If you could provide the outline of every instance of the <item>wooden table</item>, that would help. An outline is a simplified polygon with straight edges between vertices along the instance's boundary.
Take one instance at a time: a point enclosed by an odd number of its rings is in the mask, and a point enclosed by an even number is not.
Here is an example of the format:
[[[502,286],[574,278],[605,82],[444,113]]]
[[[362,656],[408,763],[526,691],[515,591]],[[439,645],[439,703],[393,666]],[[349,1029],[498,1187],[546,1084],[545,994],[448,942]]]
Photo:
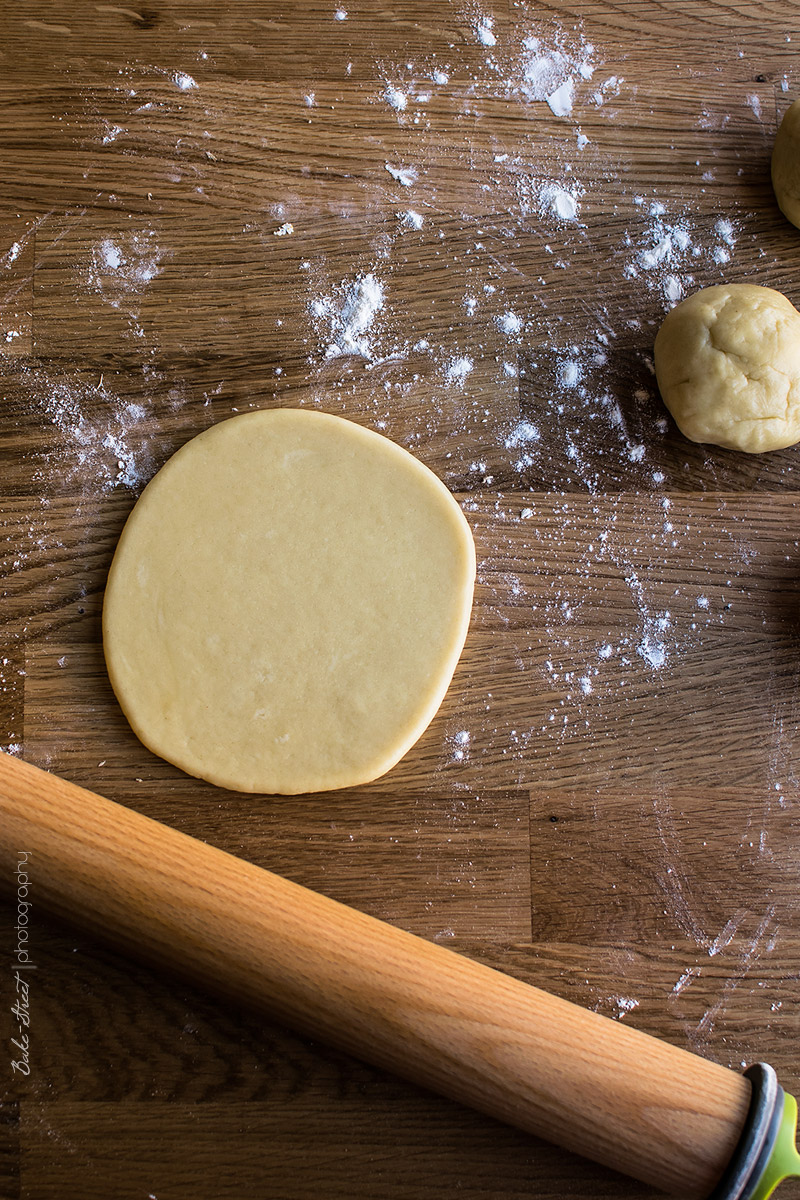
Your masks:
[[[0,317],[3,639],[0,661],[0,745],[136,809],[350,904],[729,1066],[767,1059],[796,1091],[800,936],[798,820],[798,451],[752,457],[691,445],[665,416],[652,376],[652,337],[669,305],[698,286],[748,279],[800,298],[800,234],[776,210],[767,169],[777,121],[798,90],[796,4],[677,0],[517,4],[213,3],[7,5],[0,58]],[[302,404],[341,414],[395,438],[435,470],[458,496],[475,532],[480,569],[472,628],[444,707],[419,743],[387,777],[360,790],[294,798],[233,795],[191,779],[145,752],[120,716],[103,671],[99,621],[104,580],[118,533],[144,483],[177,447],[208,425],[253,407]],[[645,1198],[651,1191],[189,989],[55,924],[37,906],[33,865],[31,1075],[5,1073],[3,1195],[31,1200],[201,1200],[332,1197]],[[343,308],[370,274],[385,298],[354,331]]]

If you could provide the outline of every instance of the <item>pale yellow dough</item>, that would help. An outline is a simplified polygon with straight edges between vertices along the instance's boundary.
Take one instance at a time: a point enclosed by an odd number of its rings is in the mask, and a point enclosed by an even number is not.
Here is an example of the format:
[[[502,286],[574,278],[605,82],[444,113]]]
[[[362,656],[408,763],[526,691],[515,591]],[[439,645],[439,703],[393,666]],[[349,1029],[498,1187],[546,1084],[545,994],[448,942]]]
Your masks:
[[[771,171],[773,187],[779,207],[790,222],[800,228],[800,100],[796,100],[785,113],[775,139],[771,163]]]
[[[388,439],[341,418],[302,409],[257,411],[222,422],[185,444],[149,483],[126,524],[110,570],[103,613],[104,648],[112,686],[134,731],[149,749],[193,775],[238,791],[295,794],[369,782],[389,770],[420,736],[439,709],[467,635],[475,576],[475,550],[469,526],[449,490],[428,468]]]
[[[691,440],[756,454],[786,447],[800,441],[800,314],[786,297],[773,289],[747,284],[711,286],[688,297],[668,313],[657,335],[654,350],[655,369],[661,396],[684,435]]]

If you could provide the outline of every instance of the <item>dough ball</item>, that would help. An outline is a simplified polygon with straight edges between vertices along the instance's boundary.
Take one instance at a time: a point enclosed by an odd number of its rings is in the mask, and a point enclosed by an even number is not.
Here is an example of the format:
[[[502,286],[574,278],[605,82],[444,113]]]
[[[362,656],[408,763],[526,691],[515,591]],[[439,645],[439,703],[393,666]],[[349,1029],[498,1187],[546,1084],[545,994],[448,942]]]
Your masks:
[[[779,207],[790,222],[800,228],[800,100],[796,100],[789,108],[784,116],[775,139],[771,166],[773,187]]]
[[[692,441],[753,453],[771,451],[792,445],[800,440],[800,314],[785,296],[775,290],[755,285],[734,284],[709,287],[688,297],[669,312],[656,336],[654,357],[657,380],[663,400],[684,435]]]
[[[429,469],[390,440],[344,419],[312,411],[288,409],[255,412],[226,420],[189,441],[151,480],[128,519],[112,562],[103,609],[104,650],[112,686],[135,733],[152,751],[193,775],[235,790],[288,794],[344,787],[371,781],[390,769],[420,736],[440,706],[463,646],[470,616],[475,572],[475,551],[470,529],[454,497]]]

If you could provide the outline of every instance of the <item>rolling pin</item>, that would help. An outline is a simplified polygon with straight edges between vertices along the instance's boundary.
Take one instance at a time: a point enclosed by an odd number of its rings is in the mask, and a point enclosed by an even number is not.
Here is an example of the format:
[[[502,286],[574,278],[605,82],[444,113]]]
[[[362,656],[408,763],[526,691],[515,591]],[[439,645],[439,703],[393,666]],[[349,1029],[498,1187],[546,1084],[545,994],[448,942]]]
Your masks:
[[[743,1075],[672,1046],[351,909],[6,754],[0,754],[0,881],[13,898],[23,854],[29,901],[139,957],[260,1010],[276,1020],[527,1131],[687,1200],[763,1200],[782,1177],[800,1172],[794,1138],[797,1104],[779,1087],[772,1068],[758,1063]],[[23,971],[27,949],[19,946],[17,970]]]

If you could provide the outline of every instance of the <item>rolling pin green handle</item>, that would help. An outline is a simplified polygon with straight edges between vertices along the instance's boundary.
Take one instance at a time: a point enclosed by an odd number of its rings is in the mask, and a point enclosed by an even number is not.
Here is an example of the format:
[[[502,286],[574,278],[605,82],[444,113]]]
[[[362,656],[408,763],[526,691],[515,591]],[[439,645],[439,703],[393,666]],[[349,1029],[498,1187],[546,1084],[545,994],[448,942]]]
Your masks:
[[[751,1106],[738,1144],[724,1175],[708,1200],[768,1200],[778,1185],[787,1178],[800,1175],[800,1158],[795,1143],[797,1120],[797,1101],[779,1085],[774,1069],[766,1063],[756,1063],[743,1072],[752,1084]]]

